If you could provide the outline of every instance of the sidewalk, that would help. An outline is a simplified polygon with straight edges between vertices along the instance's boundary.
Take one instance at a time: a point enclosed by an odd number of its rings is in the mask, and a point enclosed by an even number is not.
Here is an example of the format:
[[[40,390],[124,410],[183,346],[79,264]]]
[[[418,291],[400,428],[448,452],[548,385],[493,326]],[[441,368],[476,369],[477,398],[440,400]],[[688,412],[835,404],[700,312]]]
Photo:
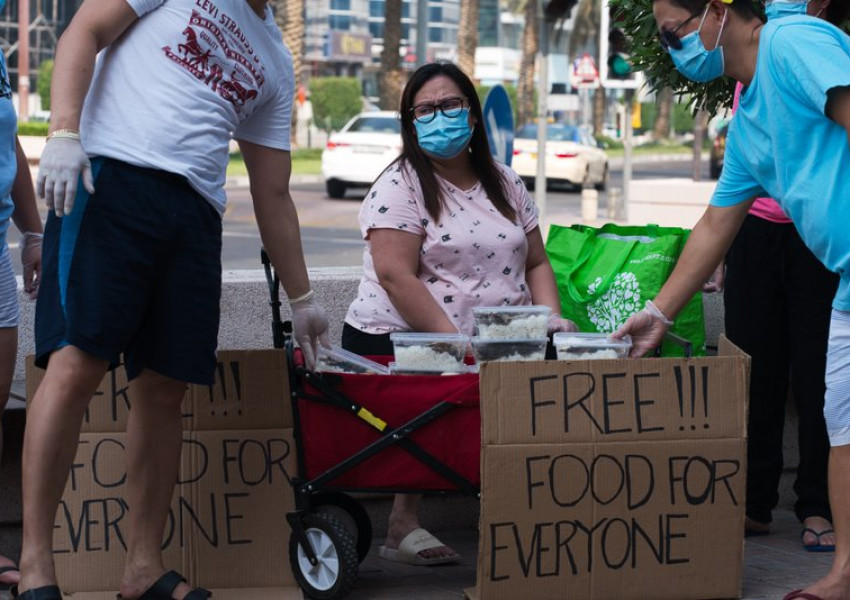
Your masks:
[[[473,530],[438,532],[441,539],[455,548],[463,557],[462,564],[449,566],[417,567],[387,561],[377,557],[377,548],[384,540],[375,539],[371,553],[360,566],[358,584],[348,598],[354,600],[459,600],[463,598],[463,590],[475,586],[478,534]],[[746,539],[742,594],[744,600],[777,600],[792,590],[804,587],[828,571],[833,554],[806,553],[799,542],[800,527],[791,511],[776,511],[772,535]],[[0,525],[0,553],[17,556],[20,532],[18,528]],[[0,600],[10,600],[7,592],[0,592]],[[281,563],[286,564],[289,557],[280,557]]]

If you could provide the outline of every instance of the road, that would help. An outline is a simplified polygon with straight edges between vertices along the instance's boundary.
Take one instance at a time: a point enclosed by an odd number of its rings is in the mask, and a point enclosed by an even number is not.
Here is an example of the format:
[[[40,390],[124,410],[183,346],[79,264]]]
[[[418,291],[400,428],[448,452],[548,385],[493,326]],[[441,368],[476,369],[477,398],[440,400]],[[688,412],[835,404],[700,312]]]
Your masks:
[[[333,200],[325,195],[323,182],[292,184],[291,190],[298,209],[302,232],[302,240],[308,267],[360,266],[362,258],[362,242],[357,219],[361,198],[367,192],[365,188],[349,190],[345,199]],[[252,269],[261,268],[259,260],[259,240],[248,191],[240,188],[228,190],[228,209],[225,216],[223,262],[224,269]],[[632,178],[639,179],[690,177],[692,165],[689,160],[634,164]],[[580,213],[580,192],[567,188],[550,188],[547,193],[547,211],[569,208]],[[612,167],[608,189],[622,188],[622,169]],[[607,203],[607,191],[599,194],[600,214],[605,214]],[[707,164],[701,171],[707,174]]]
[[[346,199],[334,200],[326,196],[323,182],[295,183],[290,187],[298,209],[302,232],[302,239],[308,267],[360,266],[362,258],[362,243],[357,219],[361,197],[367,192],[365,188],[349,190]],[[230,270],[262,268],[259,258],[260,242],[248,187],[228,188],[228,206],[224,220],[223,269]],[[690,177],[692,163],[688,160],[634,164],[632,176],[636,179],[678,177]],[[567,188],[550,188],[547,193],[547,213],[555,213],[562,208],[580,214],[580,192]],[[7,233],[16,274],[20,274],[20,263],[18,251],[19,233],[12,226]],[[622,168],[611,166],[609,189],[622,188]],[[604,215],[607,204],[607,191],[599,194],[600,214]],[[707,164],[701,171],[707,174]],[[46,216],[46,211],[42,208],[42,217]]]

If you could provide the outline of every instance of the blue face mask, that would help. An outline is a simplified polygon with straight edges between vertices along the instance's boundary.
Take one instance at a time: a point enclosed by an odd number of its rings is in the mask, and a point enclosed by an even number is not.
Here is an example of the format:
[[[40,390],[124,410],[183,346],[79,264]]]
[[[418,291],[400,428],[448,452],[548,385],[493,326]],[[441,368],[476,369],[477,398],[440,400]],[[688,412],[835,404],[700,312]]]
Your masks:
[[[799,15],[803,15],[807,14],[807,10],[808,0],[769,0],[765,5],[765,12],[768,20],[776,19],[788,16]]]
[[[677,50],[671,46],[669,50],[672,59],[678,71],[684,76],[692,81],[702,83],[710,81],[723,75],[725,67],[722,47],[719,43],[726,21],[727,13],[724,13],[723,21],[720,28],[714,49],[710,51],[705,48],[699,35],[702,26],[708,13],[708,6],[697,30],[681,38],[682,48]]]
[[[473,131],[469,123],[469,108],[464,108],[458,116],[453,118],[445,116],[442,112],[438,112],[432,121],[425,123],[414,121],[419,146],[426,153],[436,158],[449,159],[458,156],[467,146],[472,136]]]

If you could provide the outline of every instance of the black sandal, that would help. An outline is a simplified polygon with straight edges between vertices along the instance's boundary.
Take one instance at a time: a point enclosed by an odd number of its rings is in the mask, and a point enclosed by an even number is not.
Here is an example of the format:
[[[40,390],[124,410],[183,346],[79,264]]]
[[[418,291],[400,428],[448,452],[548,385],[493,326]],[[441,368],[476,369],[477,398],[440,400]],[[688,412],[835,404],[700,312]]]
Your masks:
[[[173,592],[180,583],[186,582],[185,578],[175,571],[168,571],[163,575],[137,599],[140,600],[173,600]],[[186,594],[183,600],[206,600],[212,596],[211,592],[202,588],[195,588]],[[34,598],[32,599],[21,599],[24,600],[54,600],[51,598]],[[116,596],[118,600],[124,600],[120,594]]]
[[[31,589],[19,594],[17,586],[13,586],[11,589],[11,595],[13,599],[24,600],[63,600],[62,594],[58,586],[54,585],[49,585]]]

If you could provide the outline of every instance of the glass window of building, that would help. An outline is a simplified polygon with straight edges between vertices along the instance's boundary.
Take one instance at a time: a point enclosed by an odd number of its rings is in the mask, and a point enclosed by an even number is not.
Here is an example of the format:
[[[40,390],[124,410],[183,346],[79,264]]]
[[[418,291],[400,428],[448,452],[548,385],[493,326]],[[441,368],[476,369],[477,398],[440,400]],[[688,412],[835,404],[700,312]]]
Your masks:
[[[351,0],[331,0],[330,5],[331,10],[347,11],[351,11]]]
[[[330,29],[335,30],[347,31],[351,29],[351,15],[329,15],[328,21]]]

